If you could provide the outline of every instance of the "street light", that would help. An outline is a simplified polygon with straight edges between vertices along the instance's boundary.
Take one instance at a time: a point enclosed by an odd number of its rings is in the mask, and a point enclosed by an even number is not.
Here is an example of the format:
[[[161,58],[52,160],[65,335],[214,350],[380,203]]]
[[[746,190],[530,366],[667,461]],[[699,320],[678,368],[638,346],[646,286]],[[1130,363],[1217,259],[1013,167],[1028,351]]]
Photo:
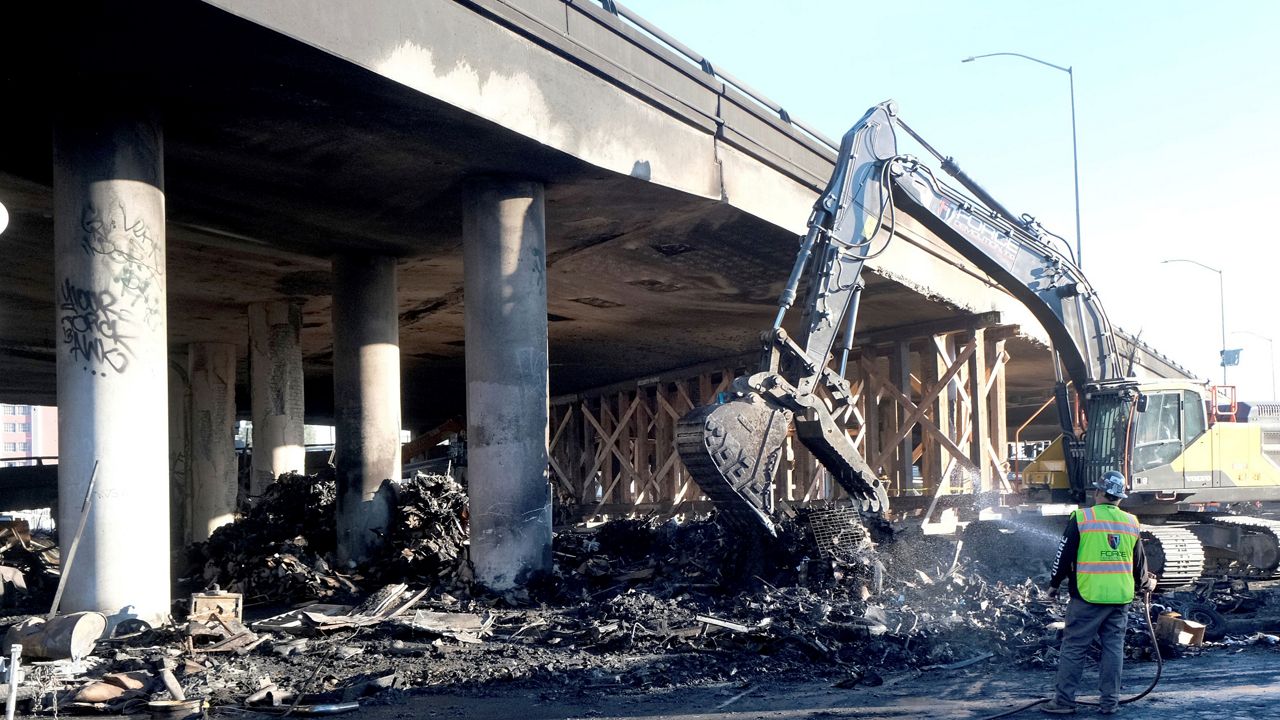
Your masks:
[[[1161,261],[1162,264],[1175,263],[1179,262],[1192,264],[1213,272],[1217,273],[1219,278],[1221,336],[1222,340],[1220,357],[1223,370],[1223,386],[1228,385],[1227,380],[1225,314],[1223,271],[1191,259],[1167,259]]]
[[[961,62],[971,62],[978,59],[996,56],[1011,56],[1021,58],[1067,73],[1069,78],[1071,109],[1075,211],[1076,237],[1076,265],[1082,268],[1082,254],[1080,208],[1077,135],[1074,90],[1074,76],[1072,66],[1064,67],[1019,53],[1000,52],[973,56],[966,58]]]
[[[1269,358],[1271,373],[1272,400],[1277,401],[1276,384],[1275,359],[1274,352],[1274,343],[1272,338],[1252,331],[1244,330],[1237,330],[1232,333],[1250,335],[1266,341],[1269,345]]]

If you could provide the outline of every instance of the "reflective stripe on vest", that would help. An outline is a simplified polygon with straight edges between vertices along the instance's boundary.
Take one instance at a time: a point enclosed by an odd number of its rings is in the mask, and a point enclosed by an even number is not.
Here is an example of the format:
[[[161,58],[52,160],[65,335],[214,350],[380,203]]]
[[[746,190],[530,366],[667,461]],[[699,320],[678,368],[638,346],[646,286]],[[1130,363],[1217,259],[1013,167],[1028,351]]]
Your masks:
[[[1127,604],[1134,599],[1133,561],[1134,549],[1140,538],[1140,527],[1136,517],[1112,505],[1099,505],[1077,510],[1072,514],[1081,537],[1076,562],[1076,577],[1077,589],[1083,599],[1089,602],[1101,604]]]

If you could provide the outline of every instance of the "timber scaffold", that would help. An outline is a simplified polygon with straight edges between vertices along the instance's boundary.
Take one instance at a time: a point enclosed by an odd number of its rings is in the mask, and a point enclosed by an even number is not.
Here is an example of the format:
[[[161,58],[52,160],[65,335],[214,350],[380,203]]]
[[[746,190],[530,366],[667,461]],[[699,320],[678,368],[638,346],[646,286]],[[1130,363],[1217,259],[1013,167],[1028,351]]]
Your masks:
[[[846,372],[855,398],[845,421],[856,446],[887,485],[895,513],[917,513],[932,505],[945,507],[977,492],[1009,492],[1005,379],[1009,356],[1004,345],[1018,327],[999,324],[999,313],[992,312],[874,332],[859,338]],[[755,355],[731,358],[552,399],[550,430],[550,473],[561,521],[579,521],[652,514],[660,517],[712,509],[679,459],[675,443],[675,423],[687,412],[731,390],[732,379],[756,370]],[[788,436],[785,459],[774,486],[775,502],[782,506],[821,505],[844,497],[844,493],[793,434]]]

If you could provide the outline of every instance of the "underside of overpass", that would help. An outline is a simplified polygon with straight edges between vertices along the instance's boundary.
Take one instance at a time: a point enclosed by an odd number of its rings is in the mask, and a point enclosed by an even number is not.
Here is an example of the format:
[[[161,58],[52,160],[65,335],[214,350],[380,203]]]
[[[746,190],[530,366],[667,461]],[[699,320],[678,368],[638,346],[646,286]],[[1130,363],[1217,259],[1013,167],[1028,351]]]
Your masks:
[[[400,427],[421,431],[466,414],[473,540],[522,535],[504,546],[471,546],[479,570],[500,586],[547,562],[552,489],[572,502],[671,500],[692,492],[671,448],[672,419],[723,391],[771,323],[809,206],[832,167],[833,147],[697,66],[691,66],[596,6],[552,0],[372,0],[358,7],[336,0],[260,4],[236,0],[33,7],[0,54],[0,96],[13,100],[0,150],[0,199],[12,217],[0,241],[0,399],[61,407],[59,523],[79,517],[78,499],[95,493],[87,563],[106,576],[128,541],[153,553],[136,565],[164,565],[164,484],[170,483],[198,540],[235,514],[235,471],[226,431],[235,415],[255,417],[266,387],[304,406],[307,421],[337,424],[339,559],[357,562],[387,521],[380,483],[401,471]],[[939,489],[957,462],[988,484],[1001,481],[1006,439],[1048,401],[1055,373],[1027,310],[909,217],[901,217],[887,251],[866,267],[853,366],[864,419],[860,450],[902,490],[911,492],[916,463]],[[108,304],[147,297],[115,271],[121,266],[162,274],[160,307],[130,307],[138,337],[77,329],[78,303],[120,289]],[[78,333],[97,334],[139,360],[130,370],[80,367]],[[830,496],[830,483],[811,457],[796,455],[785,481],[787,500]],[[300,368],[285,367],[259,346],[292,323],[300,329]],[[93,593],[129,590],[96,577],[83,580],[73,605],[113,610]],[[167,607],[167,575],[147,575],[150,608]],[[273,449],[301,448],[300,418],[295,430],[273,425]],[[1051,438],[1054,414],[1046,412],[1020,439]],[[187,394],[164,405],[165,362]],[[138,236],[159,256],[145,267],[130,253]],[[190,477],[172,472],[177,448],[189,448]],[[154,513],[149,528],[123,527],[139,509]],[[306,393],[286,393],[294,369]],[[169,420],[169,468],[160,442]],[[1168,364],[1144,351],[1143,368]],[[94,322],[114,324],[101,307]]]
[[[460,184],[470,176],[527,176],[546,182],[548,309],[552,394],[569,393],[748,351],[769,321],[795,249],[795,234],[726,205],[597,168],[325,53],[201,3],[178,2],[131,8],[137,27],[201,28],[200,32],[154,32],[124,42],[106,33],[97,47],[66,47],[55,4],[35,8],[22,32],[0,50],[5,76],[0,91],[12,100],[0,170],[0,196],[13,218],[0,240],[6,259],[0,311],[0,396],[14,402],[56,404],[53,378],[56,343],[51,135],[53,105],[32,101],[50,91],[73,106],[78,92],[91,96],[95,79],[72,70],[75,60],[99,53],[125,63],[133,86],[158,95],[163,126],[169,274],[169,343],[176,353],[192,342],[227,342],[240,347],[240,407],[247,407],[245,306],[252,302],[289,298],[302,303],[308,420],[324,422],[332,416],[331,256],[337,252],[372,251],[397,256],[405,427],[422,429],[463,411],[463,310]],[[872,273],[859,320],[866,331],[952,317],[956,306]],[[1048,356],[1017,340],[1010,354],[1041,361],[1016,365],[1010,375],[1010,402],[1031,407],[1048,395]]]

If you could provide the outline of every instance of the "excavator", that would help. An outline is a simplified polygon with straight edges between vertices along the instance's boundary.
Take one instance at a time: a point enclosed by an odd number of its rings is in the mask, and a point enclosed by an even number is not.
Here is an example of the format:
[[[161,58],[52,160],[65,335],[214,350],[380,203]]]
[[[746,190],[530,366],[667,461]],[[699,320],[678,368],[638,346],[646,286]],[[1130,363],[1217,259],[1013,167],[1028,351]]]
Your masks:
[[[864,518],[883,520],[890,507],[886,487],[854,446],[844,420],[854,399],[844,374],[853,344],[864,266],[891,242],[899,211],[909,215],[992,278],[1029,309],[1051,338],[1056,378],[1054,390],[1062,436],[1025,469],[1019,502],[1000,510],[1036,514],[1050,504],[1086,504],[1092,482],[1109,470],[1121,471],[1131,483],[1123,507],[1141,518],[1147,555],[1163,589],[1182,586],[1207,573],[1267,579],[1280,573],[1280,521],[1214,511],[1222,506],[1280,499],[1280,466],[1263,452],[1260,426],[1229,421],[1235,410],[1219,404],[1218,391],[1190,381],[1137,379],[1125,365],[1101,299],[1057,238],[1029,216],[1014,214],[965,174],[952,158],[941,155],[899,117],[895,102],[876,104],[843,136],[830,180],[815,203],[771,328],[763,334],[760,371],[735,379],[727,400],[695,408],[677,423],[677,449],[693,478],[726,523],[738,529],[776,533],[773,487],[790,429],[847,493]],[[898,150],[896,128],[913,137],[969,195],[942,182],[925,162]]]

